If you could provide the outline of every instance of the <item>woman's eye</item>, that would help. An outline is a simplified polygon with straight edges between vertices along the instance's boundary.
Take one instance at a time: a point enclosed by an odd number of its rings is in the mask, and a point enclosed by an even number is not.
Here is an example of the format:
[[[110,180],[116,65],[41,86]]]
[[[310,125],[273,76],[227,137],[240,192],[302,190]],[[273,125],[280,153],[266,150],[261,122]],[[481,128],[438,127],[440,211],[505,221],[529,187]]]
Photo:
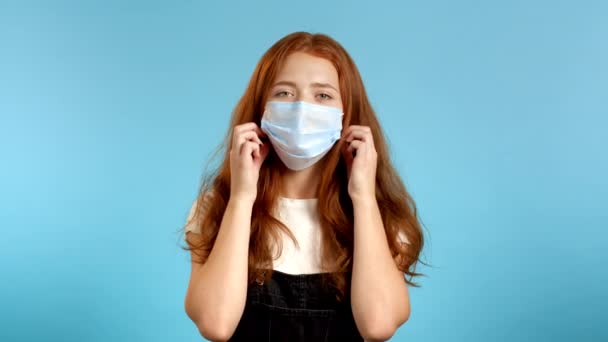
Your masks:
[[[324,93],[323,93],[321,93],[317,96],[323,100],[329,100],[333,98],[328,94]]]
[[[277,97],[282,97],[289,96],[289,92],[285,91],[282,91],[278,92],[274,95]]]

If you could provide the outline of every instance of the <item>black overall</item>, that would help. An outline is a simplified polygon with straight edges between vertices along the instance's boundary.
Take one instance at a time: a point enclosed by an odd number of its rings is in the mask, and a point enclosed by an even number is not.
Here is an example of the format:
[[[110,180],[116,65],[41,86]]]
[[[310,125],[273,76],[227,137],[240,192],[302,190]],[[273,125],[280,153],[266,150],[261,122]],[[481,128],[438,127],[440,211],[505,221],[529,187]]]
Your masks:
[[[246,304],[242,317],[230,341],[238,342],[243,341],[287,341],[291,342],[306,341],[363,341],[355,325],[349,300],[339,302],[333,293],[321,284],[321,274],[292,275],[274,270],[270,281],[251,284],[248,289]]]

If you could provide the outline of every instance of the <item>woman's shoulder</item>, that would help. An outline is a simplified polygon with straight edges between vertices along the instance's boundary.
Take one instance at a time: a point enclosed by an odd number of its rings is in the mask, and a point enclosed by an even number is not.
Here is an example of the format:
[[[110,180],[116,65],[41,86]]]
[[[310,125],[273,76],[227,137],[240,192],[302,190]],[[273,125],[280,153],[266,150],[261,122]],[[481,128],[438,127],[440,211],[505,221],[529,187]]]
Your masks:
[[[187,232],[200,233],[200,224],[209,206],[209,204],[213,197],[213,191],[209,191],[200,194],[192,203],[190,208],[186,222],[185,231]]]

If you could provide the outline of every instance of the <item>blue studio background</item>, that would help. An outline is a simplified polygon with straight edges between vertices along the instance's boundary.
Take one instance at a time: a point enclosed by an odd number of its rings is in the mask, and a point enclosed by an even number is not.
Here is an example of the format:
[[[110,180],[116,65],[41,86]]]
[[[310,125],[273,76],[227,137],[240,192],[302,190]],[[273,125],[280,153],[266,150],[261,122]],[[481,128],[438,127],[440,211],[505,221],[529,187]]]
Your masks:
[[[606,341],[608,210],[608,133],[608,3],[604,1],[301,1],[111,1],[0,1],[0,341],[199,341],[200,335],[185,314],[183,305],[190,267],[179,230],[196,195],[205,162],[227,128],[229,116],[262,53],[285,34],[299,30],[329,33],[344,45],[358,64],[372,101],[390,140],[394,161],[418,204],[428,237],[423,257],[434,267],[422,267],[421,289],[411,289],[412,316],[392,340],[398,341]]]

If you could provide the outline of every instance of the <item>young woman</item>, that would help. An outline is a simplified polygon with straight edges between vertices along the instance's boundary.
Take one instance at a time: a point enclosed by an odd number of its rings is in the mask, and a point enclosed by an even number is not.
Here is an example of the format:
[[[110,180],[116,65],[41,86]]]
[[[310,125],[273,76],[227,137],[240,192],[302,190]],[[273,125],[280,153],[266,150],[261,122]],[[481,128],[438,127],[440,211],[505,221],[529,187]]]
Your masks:
[[[185,310],[205,338],[215,341],[381,341],[389,339],[410,314],[408,285],[417,286],[412,280],[423,244],[423,237],[415,205],[391,163],[380,125],[367,97],[359,72],[349,55],[336,41],[325,35],[297,32],[282,38],[266,52],[258,64],[243,96],[235,108],[225,143],[225,156],[217,171],[204,180],[185,227],[186,238],[192,259],[191,276],[185,300]]]

